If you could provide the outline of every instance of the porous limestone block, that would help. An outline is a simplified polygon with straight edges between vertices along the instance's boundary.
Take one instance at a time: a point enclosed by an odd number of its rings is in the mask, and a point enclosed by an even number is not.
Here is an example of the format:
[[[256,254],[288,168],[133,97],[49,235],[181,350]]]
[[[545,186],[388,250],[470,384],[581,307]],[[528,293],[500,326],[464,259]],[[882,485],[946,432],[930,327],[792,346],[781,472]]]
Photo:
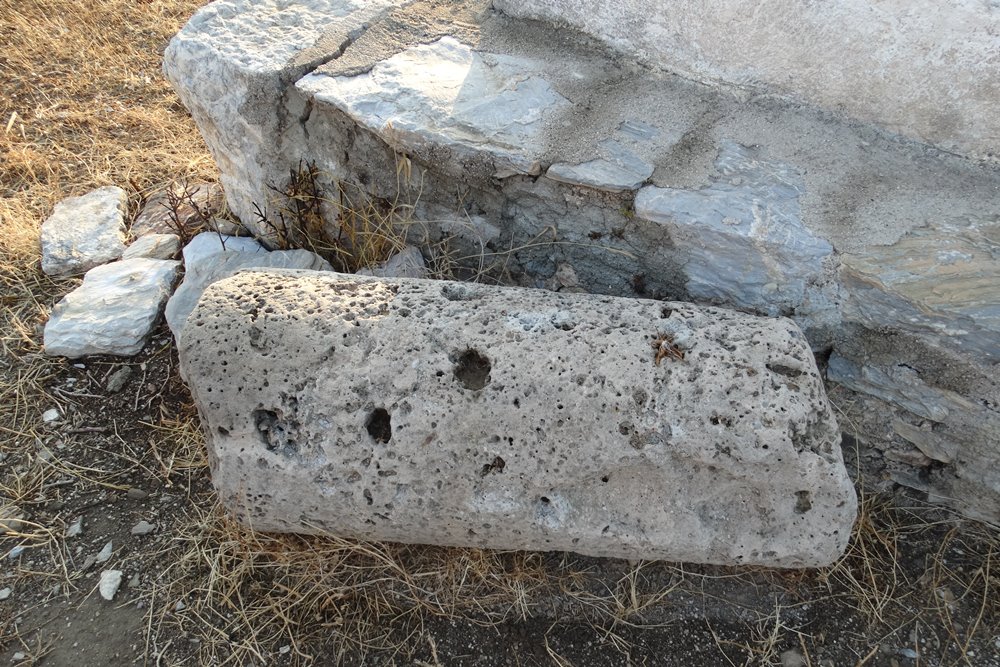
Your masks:
[[[92,268],[120,258],[125,248],[124,216],[127,204],[126,191],[114,186],[97,189],[81,196],[64,199],[55,205],[52,215],[42,224],[41,237],[42,271],[50,276],[65,277],[84,274]]]
[[[806,340],[792,320],[763,318],[688,304],[415,279],[384,280],[331,273],[247,271],[210,286],[189,318],[179,345],[180,362],[208,432],[213,480],[225,505],[250,526],[263,530],[337,534],[371,539],[511,549],[565,550],[597,556],[797,567],[831,564],[844,550],[856,515],[856,494],[842,462],[839,432]]]

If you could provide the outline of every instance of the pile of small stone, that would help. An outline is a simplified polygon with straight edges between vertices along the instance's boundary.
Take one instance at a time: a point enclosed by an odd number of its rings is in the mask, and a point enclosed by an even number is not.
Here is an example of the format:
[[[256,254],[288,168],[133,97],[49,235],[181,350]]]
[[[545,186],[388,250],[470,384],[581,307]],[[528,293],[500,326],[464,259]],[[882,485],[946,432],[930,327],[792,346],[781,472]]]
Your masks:
[[[56,304],[44,329],[45,352],[50,355],[74,358],[95,354],[130,356],[140,352],[165,306],[168,325],[177,337],[206,286],[243,269],[266,268],[333,270],[329,263],[317,254],[304,250],[268,250],[255,239],[233,236],[239,226],[222,222],[215,231],[201,232],[184,245],[176,231],[186,223],[186,213],[170,207],[163,193],[152,196],[127,231],[126,226],[127,196],[123,189],[111,185],[59,202],[41,229],[42,271],[60,279],[83,275],[83,283]],[[408,247],[382,265],[366,270],[367,274],[388,277],[420,277],[426,272],[419,249]],[[219,187],[205,184],[193,188],[189,199],[201,206],[221,201]],[[174,288],[183,269],[184,278],[175,292]]]

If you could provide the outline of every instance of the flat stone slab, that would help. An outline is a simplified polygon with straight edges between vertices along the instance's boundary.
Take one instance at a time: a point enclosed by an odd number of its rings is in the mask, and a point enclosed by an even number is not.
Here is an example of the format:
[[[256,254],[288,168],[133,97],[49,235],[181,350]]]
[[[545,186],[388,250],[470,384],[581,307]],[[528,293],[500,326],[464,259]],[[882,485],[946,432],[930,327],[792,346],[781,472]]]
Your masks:
[[[180,267],[180,261],[134,258],[100,266],[88,271],[81,285],[67,295],[55,306],[44,330],[44,348],[47,355],[75,358],[93,354],[109,354],[129,357],[141,351],[172,288]]]
[[[413,279],[382,280],[331,273],[249,271],[210,286],[189,318],[179,345],[181,365],[209,433],[213,479],[226,506],[255,529],[348,535],[368,539],[512,549],[564,550],[597,556],[794,567],[829,565],[844,551],[856,513],[856,496],[841,457],[839,432],[808,345],[794,322],[684,304]]]
[[[111,186],[94,190],[82,196],[68,198],[57,203],[51,216],[42,223],[41,234],[42,271],[48,275],[58,277],[66,277],[83,274],[92,268],[120,258],[125,248],[124,216],[127,205],[127,197],[125,191],[117,187]]]
[[[303,249],[269,251],[252,238],[227,236],[212,232],[203,232],[190,241],[183,251],[185,274],[183,281],[167,302],[165,313],[167,323],[176,339],[180,338],[186,320],[207,286],[246,268],[302,269],[313,270],[331,270],[329,263],[317,254]]]

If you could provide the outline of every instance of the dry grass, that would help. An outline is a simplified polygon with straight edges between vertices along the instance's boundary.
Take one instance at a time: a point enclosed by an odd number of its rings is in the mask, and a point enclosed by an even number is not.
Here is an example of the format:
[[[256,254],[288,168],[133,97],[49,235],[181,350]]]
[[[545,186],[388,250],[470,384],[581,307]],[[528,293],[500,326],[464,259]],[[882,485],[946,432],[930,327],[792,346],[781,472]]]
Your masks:
[[[204,443],[190,408],[159,416],[148,448],[122,440],[112,462],[101,468],[76,465],[46,448],[39,414],[64,400],[45,389],[64,366],[40,353],[40,328],[55,300],[75,283],[51,281],[39,271],[38,228],[57,200],[111,183],[127,188],[134,211],[155,186],[172,181],[213,180],[216,172],[197,132],[160,73],[160,56],[167,40],[203,0],[0,0],[0,88],[9,93],[0,99],[0,452],[3,457],[0,499],[27,506],[55,479],[73,478],[101,487],[121,488],[121,476],[136,469],[196,499],[176,541],[160,557],[170,565],[148,590],[147,657],[151,664],[171,664],[173,638],[184,632],[201,640],[189,664],[269,664],[278,652],[293,664],[313,664],[318,651],[344,659],[378,649],[406,656],[422,645],[438,664],[437,647],[421,630],[427,618],[457,618],[488,626],[550,613],[553,604],[594,625],[596,636],[627,653],[627,631],[655,626],[663,610],[680,598],[723,604],[725,587],[759,589],[804,602],[836,601],[865,621],[873,637],[933,636],[943,664],[977,664],[968,654],[973,638],[990,638],[1000,630],[1000,543],[996,531],[971,522],[957,521],[924,507],[906,507],[885,496],[862,495],[860,518],[845,557],[831,568],[806,574],[637,563],[608,583],[578,559],[554,560],[535,554],[377,544],[345,539],[262,535],[236,523],[192,487],[206,472]],[[822,638],[796,624],[797,602],[766,611],[748,610],[745,630],[739,638],[712,633],[722,649],[738,648],[744,658],[729,664],[776,664],[782,646],[799,646],[808,659]],[[357,267],[382,260],[401,243],[397,229],[409,209],[398,205],[343,206],[353,236],[341,245],[370,249],[351,260]],[[75,585],[61,526],[27,525],[14,537],[19,544],[48,549],[69,588]],[[306,192],[291,192],[283,205],[311,225],[318,223]],[[456,258],[443,243],[431,252],[435,271],[447,274],[472,258]],[[478,277],[502,268],[513,249],[480,256]],[[874,664],[877,643],[858,652],[857,664]],[[26,637],[23,652],[37,658],[48,648]],[[554,664],[570,664],[546,638],[545,649]],[[920,540],[938,547],[917,557],[907,551]],[[540,236],[528,245],[557,244],[559,239]],[[408,181],[408,163],[402,157],[399,176]],[[0,613],[0,639],[11,620]]]

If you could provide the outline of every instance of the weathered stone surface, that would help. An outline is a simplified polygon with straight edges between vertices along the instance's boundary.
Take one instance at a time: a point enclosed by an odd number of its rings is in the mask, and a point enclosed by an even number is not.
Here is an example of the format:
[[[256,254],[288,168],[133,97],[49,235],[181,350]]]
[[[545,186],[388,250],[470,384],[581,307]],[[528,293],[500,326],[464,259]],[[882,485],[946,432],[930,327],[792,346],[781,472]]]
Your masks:
[[[195,237],[183,250],[185,275],[181,284],[167,302],[165,313],[167,323],[176,338],[180,338],[186,319],[197,303],[204,289],[211,284],[246,268],[260,268],[332,270],[328,262],[316,254],[306,250],[268,251],[256,240],[244,237],[229,237],[212,232],[205,232]]]
[[[788,165],[759,160],[750,150],[728,142],[723,147],[716,164],[719,176],[712,184],[698,191],[645,187],[638,194],[634,203],[637,216],[668,226],[671,239],[686,257],[683,268],[688,293],[693,297],[749,307],[775,316],[808,305],[812,311],[830,310],[830,300],[815,287],[824,280],[824,261],[832,255],[833,247],[802,224],[799,199],[806,191],[801,177]]]
[[[569,105],[539,74],[545,64],[524,58],[515,58],[494,54],[486,58],[450,36],[430,44],[413,47],[378,63],[369,73],[352,77],[306,76],[296,84],[301,91],[348,114],[361,126],[374,131],[390,133],[401,151],[426,151],[429,146],[442,145],[467,159],[486,151],[499,177],[517,174],[538,175],[542,170],[538,158],[544,117],[558,113]],[[461,162],[452,167],[460,172]]]
[[[164,54],[164,71],[194,117],[220,169],[222,184],[232,211],[247,224],[256,219],[255,203],[266,209],[268,185],[279,185],[289,174],[285,163],[299,160],[304,154],[284,155],[284,134],[297,125],[298,112],[287,115],[277,111],[287,100],[285,87],[352,42],[366,24],[394,3],[389,0],[302,0],[291,4],[282,0],[221,0],[207,5],[196,13],[182,31],[172,39]]]
[[[606,140],[598,146],[599,158],[580,164],[553,163],[546,172],[546,177],[570,184],[588,186],[612,192],[637,189],[652,176],[654,170],[653,166],[619,143],[611,140]]]
[[[842,0],[832,3],[804,3],[793,0],[778,0],[750,9],[741,1],[661,0],[496,0],[495,7],[509,15],[545,20],[582,30],[623,51],[696,80],[716,82],[787,95],[830,110],[835,110],[944,147],[980,157],[1000,155],[1000,116],[993,112],[1000,83],[1000,9],[995,2],[956,2],[943,6],[931,0],[895,0],[873,4],[864,0]]]
[[[42,225],[41,234],[42,269],[48,276],[65,277],[84,274],[92,268],[119,258],[124,250],[124,215],[127,204],[127,195],[121,188],[111,186],[94,190],[82,196],[68,198],[56,204],[52,214]]]
[[[864,255],[847,254],[843,256],[842,279],[850,296],[845,309],[846,318],[870,327],[891,326],[897,329],[920,334],[942,345],[954,345],[991,362],[1000,362],[1000,215],[976,219],[936,220],[907,234],[894,244],[872,248]]]
[[[138,257],[143,257],[155,259],[172,259],[177,253],[180,248],[180,237],[175,234],[162,234],[154,233],[140,237],[125,249],[121,259],[130,259]]]
[[[841,459],[838,431],[808,346],[794,323],[689,305],[446,282],[290,272],[245,272],[210,287],[187,322],[179,349],[181,364],[209,432],[213,479],[225,504],[257,529],[333,533],[389,540],[493,547],[570,550],[591,555],[793,567],[829,564],[844,550],[856,512],[856,498]]]
[[[93,354],[134,355],[141,350],[172,288],[180,267],[180,262],[143,258],[134,258],[97,267],[87,272],[81,285],[62,299],[54,308],[44,330],[44,345],[46,354],[74,358]]]
[[[888,471],[894,481],[926,492],[930,500],[953,508],[969,516],[1000,525],[1000,449],[1000,380],[990,371],[962,370],[954,356],[938,352],[924,343],[914,341],[891,352],[874,345],[852,351],[858,358],[848,357],[835,352],[830,358],[827,373],[828,379],[860,394],[858,405],[844,408],[850,420],[852,436],[889,454],[907,448],[926,458],[909,469],[896,469]],[[953,389],[965,389],[961,394]]]
[[[372,268],[363,268],[357,271],[357,275],[390,278],[422,278],[427,276],[427,268],[423,256],[418,248],[411,246],[407,246],[384,262]]]
[[[204,218],[214,216],[224,209],[224,194],[221,187],[215,183],[174,183],[150,196],[131,226],[132,236],[141,237],[150,234],[176,234],[180,228],[192,233],[194,227],[203,223]]]

